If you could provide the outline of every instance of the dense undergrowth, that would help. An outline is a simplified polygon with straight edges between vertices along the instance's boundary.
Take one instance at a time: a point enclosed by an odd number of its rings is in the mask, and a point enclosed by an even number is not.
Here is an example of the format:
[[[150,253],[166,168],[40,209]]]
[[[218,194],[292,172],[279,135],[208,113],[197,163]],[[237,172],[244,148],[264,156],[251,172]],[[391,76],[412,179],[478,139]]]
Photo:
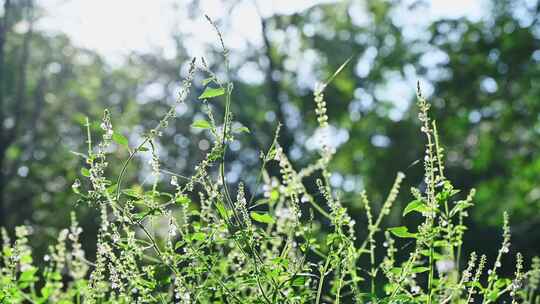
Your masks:
[[[248,197],[243,184],[236,185],[234,194],[226,178],[226,153],[228,144],[239,134],[250,131],[235,122],[230,109],[233,84],[210,71],[203,60],[193,60],[178,99],[155,128],[149,131],[137,146],[130,145],[125,137],[113,131],[110,115],[106,110],[101,123],[102,133],[96,141],[87,122],[88,152],[79,154],[86,162],[81,171],[85,181],[75,181],[73,188],[83,201],[100,210],[101,216],[95,261],[87,260],[79,240],[82,231],[73,214],[71,227],[62,231],[44,259],[45,268],[37,268],[28,239],[31,230],[25,226],[16,228],[14,241],[2,230],[3,243],[0,273],[0,300],[4,303],[498,303],[539,303],[540,259],[536,258],[530,264],[517,252],[514,262],[504,267],[515,268],[513,277],[501,277],[503,256],[510,254],[510,236],[509,219],[505,214],[500,248],[494,261],[479,253],[462,251],[462,239],[466,229],[463,221],[474,201],[474,190],[461,194],[445,176],[444,155],[437,133],[436,124],[428,117],[429,105],[418,89],[418,104],[421,132],[427,141],[423,158],[425,189],[411,188],[411,201],[403,211],[403,216],[420,216],[423,220],[416,228],[398,227],[383,228],[385,214],[389,214],[402,185],[404,174],[398,172],[386,201],[372,205],[365,190],[357,197],[364,207],[368,226],[359,227],[348,214],[340,199],[340,193],[330,187],[328,165],[334,153],[322,136],[318,160],[303,169],[295,169],[279,145],[279,125],[271,147],[260,155],[261,168],[254,194]],[[194,176],[165,173],[160,168],[157,143],[162,131],[175,116],[177,105],[186,101],[196,72],[206,73],[205,90],[197,99],[205,105],[207,119],[194,121],[193,127],[204,129],[213,141],[209,152],[196,168]],[[150,186],[128,185],[122,181],[134,158],[145,153],[149,155],[153,182]],[[328,130],[324,92],[327,82],[314,89],[314,100],[320,130]],[[108,171],[114,149],[128,149],[130,155],[116,176]],[[212,103],[224,103],[224,113],[220,119],[216,117]],[[317,190],[312,192],[305,184],[306,179],[316,180]],[[159,182],[168,179],[171,185],[167,187]],[[368,237],[357,240],[358,231]],[[227,64],[227,51],[224,47],[224,59]]]

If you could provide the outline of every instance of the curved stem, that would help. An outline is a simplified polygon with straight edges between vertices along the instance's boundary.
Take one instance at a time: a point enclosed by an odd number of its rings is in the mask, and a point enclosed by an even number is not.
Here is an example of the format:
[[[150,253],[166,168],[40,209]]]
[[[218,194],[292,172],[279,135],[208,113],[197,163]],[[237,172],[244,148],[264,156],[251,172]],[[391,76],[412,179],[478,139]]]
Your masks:
[[[324,283],[324,279],[326,275],[327,270],[330,263],[330,255],[329,255],[321,271],[320,277],[318,285],[316,300],[315,304],[319,304],[321,299],[322,290]]]

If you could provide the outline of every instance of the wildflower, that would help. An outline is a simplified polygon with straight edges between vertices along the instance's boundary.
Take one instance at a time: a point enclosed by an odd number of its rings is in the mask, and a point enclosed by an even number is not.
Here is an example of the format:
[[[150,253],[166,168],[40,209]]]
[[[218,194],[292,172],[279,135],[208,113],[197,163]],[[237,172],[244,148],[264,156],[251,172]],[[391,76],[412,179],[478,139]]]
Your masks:
[[[110,114],[108,110],[106,110],[105,109],[104,114],[102,121],[100,125],[101,128],[104,132],[103,137],[104,141],[108,141],[112,139],[113,134],[113,130],[111,120]]]
[[[316,109],[315,111],[317,115],[317,119],[319,124],[321,128],[325,128],[328,124],[328,117],[326,114],[327,110],[326,107],[326,103],[324,100],[324,96],[323,91],[325,87],[323,84],[317,84],[314,91],[314,97],[316,105]]]
[[[172,176],[171,177],[170,184],[176,187],[178,187],[179,186],[177,177],[174,175]]]

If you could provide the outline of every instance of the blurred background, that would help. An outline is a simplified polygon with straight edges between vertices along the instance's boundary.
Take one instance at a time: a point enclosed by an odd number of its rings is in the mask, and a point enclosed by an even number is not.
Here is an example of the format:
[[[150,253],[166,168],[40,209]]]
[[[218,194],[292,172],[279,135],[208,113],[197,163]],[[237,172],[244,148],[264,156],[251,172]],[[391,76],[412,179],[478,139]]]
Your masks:
[[[191,56],[204,56],[213,70],[223,74],[223,61],[219,52],[219,41],[203,14],[211,16],[223,32],[225,44],[230,50],[231,72],[235,87],[233,102],[234,117],[252,131],[230,144],[228,179],[234,187],[241,180],[253,186],[260,151],[269,147],[278,121],[283,123],[280,142],[296,167],[306,165],[317,156],[315,111],[312,96],[315,83],[326,79],[350,56],[352,60],[327,89],[326,96],[332,132],[332,144],[338,151],[332,165],[331,184],[342,193],[343,200],[361,228],[365,220],[357,194],[365,188],[375,205],[382,203],[397,171],[403,171],[407,176],[398,204],[387,225],[401,225],[400,209],[412,199],[408,187],[421,185],[423,141],[416,118],[415,90],[418,79],[432,106],[446,154],[447,175],[462,192],[478,189],[466,238],[478,252],[493,254],[498,248],[503,210],[511,215],[514,248],[529,257],[540,252],[540,23],[540,2],[532,0],[356,0],[352,1],[278,0],[176,0],[131,1],[127,0],[3,0],[0,17],[0,225],[12,230],[15,225],[28,224],[34,228],[33,244],[42,250],[69,221],[69,213],[75,209],[85,230],[86,244],[90,250],[95,236],[98,215],[92,208],[80,203],[70,189],[83,163],[72,151],[86,151],[84,117],[89,117],[97,131],[104,108],[111,110],[114,128],[136,145],[144,132],[154,125],[175,100]],[[166,130],[159,143],[164,169],[189,176],[209,146],[206,134],[190,128],[192,122],[203,115],[196,98],[202,90],[202,74],[196,77],[194,92],[186,104],[177,107],[178,118]],[[140,168],[129,173],[131,183],[145,183],[148,164],[146,159],[137,159]],[[119,160],[127,158],[127,151],[120,149],[112,156]],[[112,171],[119,169],[120,161],[111,161]],[[215,110],[221,112],[220,103],[214,103]],[[171,187],[164,178],[162,187]]]

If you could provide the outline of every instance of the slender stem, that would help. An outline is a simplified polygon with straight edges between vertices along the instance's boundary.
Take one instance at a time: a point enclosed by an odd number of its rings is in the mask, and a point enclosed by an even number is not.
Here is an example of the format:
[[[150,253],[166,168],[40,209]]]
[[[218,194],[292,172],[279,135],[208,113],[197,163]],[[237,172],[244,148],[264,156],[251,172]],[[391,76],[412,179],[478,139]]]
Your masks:
[[[375,281],[376,277],[375,258],[374,241],[372,238],[370,241],[370,255],[371,271],[370,276],[371,274],[371,291],[372,297],[375,293]]]
[[[433,244],[431,244],[430,246],[429,255],[430,253],[429,260],[429,269],[428,288],[428,304],[431,304],[432,302],[432,289],[433,281],[434,269],[433,260],[434,262],[433,254],[434,256]]]
[[[457,249],[456,266],[457,264],[456,269],[458,272],[460,268],[461,253],[462,249],[462,245],[460,243],[458,247],[457,245]],[[459,218],[459,225],[462,226],[463,226],[463,217],[461,212],[460,211]]]
[[[402,269],[400,273],[399,280],[397,283],[397,285],[394,289],[391,295],[391,297],[394,297],[399,289],[403,288],[402,287],[401,285],[405,278],[405,276],[409,270],[410,267],[415,263],[419,253],[418,254],[418,251],[414,252],[412,256],[407,262],[406,266]]]
[[[309,198],[308,201],[312,206],[313,207],[322,215],[328,219],[332,219],[331,215],[327,212],[317,203],[315,201],[313,198]]]
[[[118,201],[120,196],[121,188],[121,184],[123,180],[123,178],[127,170],[127,167],[136,154],[150,139],[149,135],[147,138],[146,136],[142,143],[138,145],[134,151],[130,154],[128,158],[124,163],[122,167],[121,171],[117,180],[117,187],[116,200]]]
[[[272,302],[268,297],[265,292],[264,289],[261,284],[259,275],[257,275],[256,278],[258,287],[260,291],[263,296],[263,297],[267,303],[272,303]],[[257,266],[255,266],[256,268],[257,270]],[[257,263],[254,264],[257,265]],[[259,272],[258,269],[257,272]]]
[[[279,135],[279,131],[281,127],[281,123],[279,123],[275,132],[275,134],[271,145],[268,150],[264,156],[262,166],[261,164],[261,169],[258,174],[255,184],[254,192],[249,202],[248,206],[251,206],[254,200],[260,186],[261,178],[262,180],[263,170],[265,169],[266,165],[270,159],[269,158],[270,152],[273,151],[277,144],[278,137]]]
[[[343,277],[341,274],[340,277],[338,281],[338,285],[337,287],[335,304],[340,304],[341,290],[342,289]]]
[[[324,283],[324,279],[326,275],[327,270],[330,262],[330,254],[327,258],[325,263],[321,271],[320,277],[318,285],[316,300],[315,304],[319,304],[321,299],[322,290]]]

